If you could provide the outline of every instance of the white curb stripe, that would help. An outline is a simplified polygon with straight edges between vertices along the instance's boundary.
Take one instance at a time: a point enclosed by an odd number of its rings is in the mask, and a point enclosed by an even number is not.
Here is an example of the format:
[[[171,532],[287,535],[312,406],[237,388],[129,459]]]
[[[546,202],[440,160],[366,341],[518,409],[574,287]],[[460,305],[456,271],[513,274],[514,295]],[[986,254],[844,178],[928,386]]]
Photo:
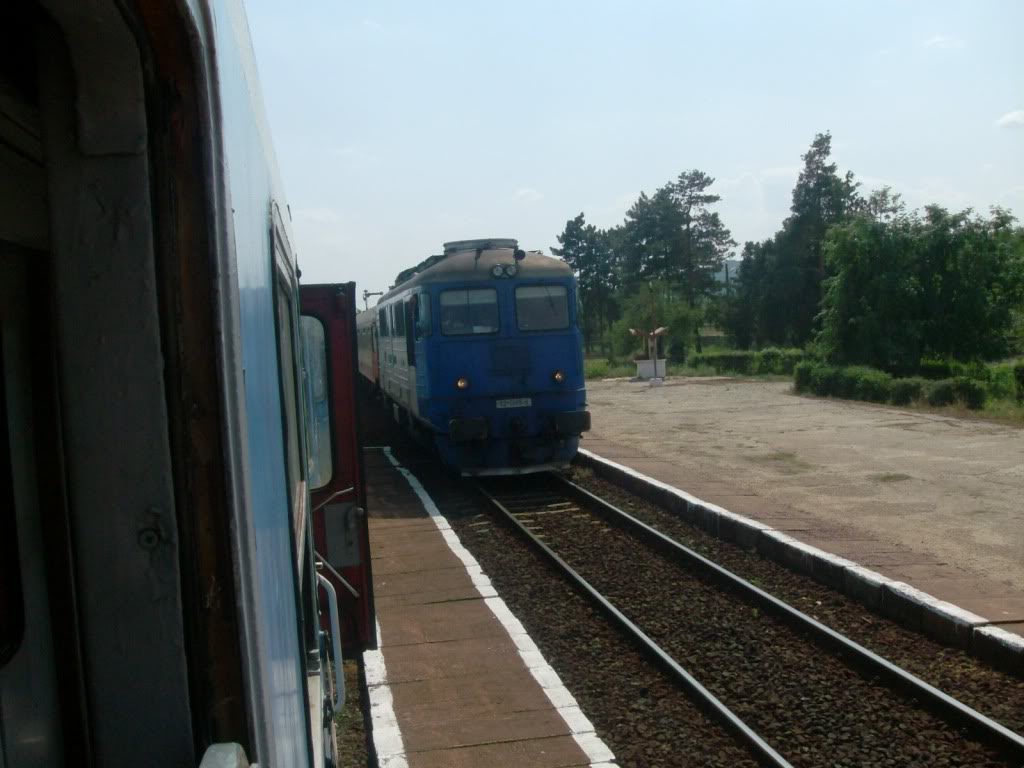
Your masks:
[[[392,694],[387,682],[386,668],[381,647],[381,634],[379,621],[376,625],[377,650],[368,650],[363,652],[363,662],[371,713],[372,736],[380,768],[408,768],[401,733],[394,710]]]
[[[515,617],[493,587],[476,560],[465,548],[426,490],[412,472],[405,468],[394,458],[389,447],[383,447],[383,452],[390,462],[404,477],[441,533],[452,552],[463,562],[484,602],[508,633],[515,644],[519,654],[532,675],[568,726],[575,740],[591,763],[591,768],[614,768],[614,754],[596,734],[593,727],[557,674],[545,660],[519,620]],[[386,768],[407,768],[402,764],[388,764]],[[375,745],[377,721],[374,719]]]

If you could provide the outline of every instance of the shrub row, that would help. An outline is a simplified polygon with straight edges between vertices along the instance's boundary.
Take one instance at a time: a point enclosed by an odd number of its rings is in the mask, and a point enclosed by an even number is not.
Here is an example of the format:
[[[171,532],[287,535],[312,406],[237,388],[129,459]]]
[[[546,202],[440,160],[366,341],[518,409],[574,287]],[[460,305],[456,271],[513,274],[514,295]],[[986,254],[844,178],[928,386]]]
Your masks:
[[[936,380],[929,380],[923,377],[894,378],[888,373],[863,366],[835,367],[818,362],[804,361],[795,366],[794,373],[794,385],[797,392],[811,392],[820,396],[831,396],[879,403],[890,402],[896,405],[906,405],[916,400],[925,400],[932,406],[944,406],[959,402],[972,409],[983,408],[990,393],[988,385],[984,381],[967,376],[960,376]]]
[[[1015,364],[1013,368],[1013,374],[1016,386],[1016,398],[1018,402],[1024,404],[1024,360]]]
[[[700,353],[692,356],[688,364],[696,368],[711,367],[719,374],[726,373],[755,374],[773,374],[788,375],[793,374],[795,367],[804,359],[804,352],[799,349],[783,349],[771,347],[756,351],[739,350],[733,351]]]
[[[965,377],[971,378],[986,382],[990,381],[992,377],[992,369],[984,363],[979,361],[966,363],[953,360],[923,359],[918,366],[918,374],[925,379],[934,380],[950,379]]]

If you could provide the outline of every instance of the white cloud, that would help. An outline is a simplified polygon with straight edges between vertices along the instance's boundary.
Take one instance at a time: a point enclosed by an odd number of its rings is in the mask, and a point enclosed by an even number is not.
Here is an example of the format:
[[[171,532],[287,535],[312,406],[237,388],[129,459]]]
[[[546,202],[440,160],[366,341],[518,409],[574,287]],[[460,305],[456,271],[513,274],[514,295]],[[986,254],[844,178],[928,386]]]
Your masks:
[[[361,21],[361,25],[365,28],[372,29],[378,29],[382,28],[383,24],[368,18],[366,18]]]
[[[1024,110],[1017,110],[1008,112],[995,121],[995,126],[999,128],[1024,129]]]
[[[333,210],[326,208],[316,208],[314,209],[305,209],[296,211],[296,217],[300,219],[322,224],[335,223],[341,220],[340,216]]]
[[[943,50],[961,49],[964,45],[963,41],[940,34],[932,37],[926,40],[921,43],[922,47]]]
[[[514,199],[530,202],[535,202],[541,200],[544,196],[542,193],[535,189],[531,188],[522,188],[517,190],[514,196]]]

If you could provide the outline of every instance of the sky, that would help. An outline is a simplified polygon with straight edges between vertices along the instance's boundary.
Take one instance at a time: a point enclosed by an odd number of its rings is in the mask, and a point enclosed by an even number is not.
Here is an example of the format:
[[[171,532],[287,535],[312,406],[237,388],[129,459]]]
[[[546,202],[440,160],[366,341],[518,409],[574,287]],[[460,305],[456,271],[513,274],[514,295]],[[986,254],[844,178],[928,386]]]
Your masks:
[[[769,238],[787,216],[802,156],[817,132],[831,131],[839,171],[851,170],[867,191],[888,184],[913,208],[936,202],[954,209],[1005,206],[1024,219],[1024,3],[1017,0],[808,2],[589,0],[401,0],[247,0],[246,4],[270,127],[290,209],[304,282],[357,282],[357,290],[386,291],[399,271],[441,251],[445,241],[485,237],[515,237],[525,249],[549,250],[568,220],[580,213],[600,228],[618,225],[641,191],[651,193],[689,168],[714,176],[720,216],[738,242]]]

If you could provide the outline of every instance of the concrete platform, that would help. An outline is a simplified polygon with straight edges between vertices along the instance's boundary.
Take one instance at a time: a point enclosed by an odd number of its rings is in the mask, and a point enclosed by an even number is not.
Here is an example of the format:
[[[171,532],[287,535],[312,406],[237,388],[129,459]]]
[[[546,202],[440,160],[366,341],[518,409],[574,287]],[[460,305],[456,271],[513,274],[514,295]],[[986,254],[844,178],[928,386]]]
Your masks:
[[[832,572],[842,571],[835,584],[865,602],[875,602],[891,615],[941,638],[986,654],[992,650],[991,636],[998,636],[997,653],[1004,658],[1009,647],[1013,667],[1024,663],[1024,594],[1005,583],[983,577],[910,546],[879,540],[862,529],[823,520],[769,499],[737,482],[710,481],[684,465],[685,460],[650,456],[640,449],[627,447],[593,432],[585,436],[580,447],[593,455],[697,498],[699,502],[686,504],[701,521],[712,520],[701,526],[719,533],[716,507],[750,521],[743,544],[814,575],[829,564]],[[725,538],[739,539],[730,520],[728,526],[721,524]],[[831,564],[815,558],[815,549],[834,557]],[[701,500],[707,510],[695,512]]]
[[[371,547],[380,649],[365,656],[375,741],[381,768],[491,768],[502,765],[535,768],[611,765],[612,756],[528,636],[501,601],[478,566],[441,517],[431,516],[415,489],[382,450],[367,449],[366,462]]]

